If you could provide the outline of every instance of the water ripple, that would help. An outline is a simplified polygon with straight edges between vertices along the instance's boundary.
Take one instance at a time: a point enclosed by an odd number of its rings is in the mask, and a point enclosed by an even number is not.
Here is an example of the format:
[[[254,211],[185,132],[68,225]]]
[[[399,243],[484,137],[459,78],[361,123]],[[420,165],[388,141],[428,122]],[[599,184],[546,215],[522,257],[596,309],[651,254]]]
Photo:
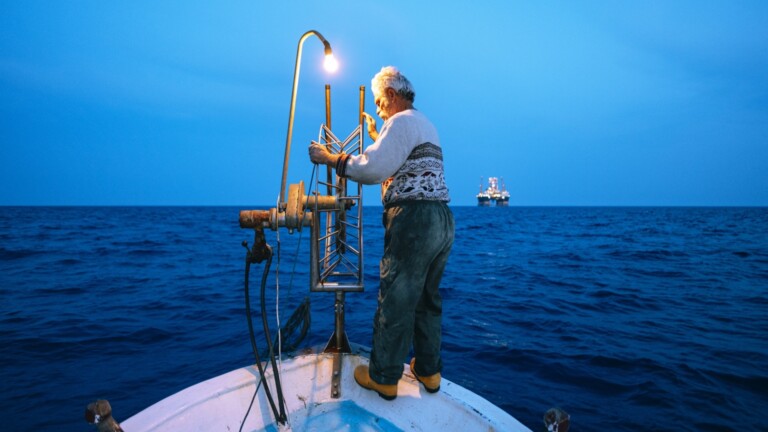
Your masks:
[[[442,282],[444,376],[492,401],[537,431],[544,411],[557,404],[573,414],[574,430],[758,430],[759,415],[768,404],[768,317],[768,210],[763,208],[485,208],[453,207],[457,225],[455,246]],[[41,223],[24,216],[30,209],[0,207],[0,334],[5,347],[0,354],[0,381],[5,383],[0,411],[8,430],[82,430],[81,408],[97,397],[108,397],[123,417],[199,381],[252,362],[243,301],[243,240],[252,241],[253,234],[237,227],[238,208],[115,207],[34,209],[53,216]],[[378,261],[383,247],[380,208],[365,208],[366,292],[347,294],[346,320],[348,334],[355,343],[369,344],[378,288]],[[272,232],[267,239],[280,253],[281,314],[283,320],[307,294],[307,257],[293,261],[299,236],[281,235],[280,248]],[[324,344],[330,336],[334,314],[333,296],[312,293],[312,326],[306,344]],[[267,295],[270,325],[274,330],[274,267]],[[257,267],[251,281],[254,315],[258,319],[257,286],[262,267]],[[37,418],[25,406],[48,406],[54,421]]]

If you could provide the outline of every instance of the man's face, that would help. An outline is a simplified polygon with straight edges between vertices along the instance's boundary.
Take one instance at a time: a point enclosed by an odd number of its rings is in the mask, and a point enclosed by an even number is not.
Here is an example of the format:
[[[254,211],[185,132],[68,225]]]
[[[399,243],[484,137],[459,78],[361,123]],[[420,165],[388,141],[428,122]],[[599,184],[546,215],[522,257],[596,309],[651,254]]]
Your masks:
[[[375,99],[375,103],[377,108],[376,112],[379,117],[385,121],[393,115],[397,113],[394,98],[397,96],[394,90],[390,88],[385,88],[382,92],[378,94],[374,94]]]

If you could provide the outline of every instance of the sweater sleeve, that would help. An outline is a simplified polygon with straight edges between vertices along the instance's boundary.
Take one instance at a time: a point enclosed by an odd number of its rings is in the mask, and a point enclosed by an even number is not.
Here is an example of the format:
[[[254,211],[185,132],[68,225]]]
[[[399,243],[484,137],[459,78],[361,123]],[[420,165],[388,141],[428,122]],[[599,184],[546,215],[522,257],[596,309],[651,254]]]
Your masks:
[[[409,136],[413,134],[408,124],[410,118],[403,116],[394,116],[384,124],[377,140],[364,151],[361,155],[351,156],[347,159],[344,169],[344,175],[358,182],[365,184],[378,184],[389,178],[401,167],[417,143]]]

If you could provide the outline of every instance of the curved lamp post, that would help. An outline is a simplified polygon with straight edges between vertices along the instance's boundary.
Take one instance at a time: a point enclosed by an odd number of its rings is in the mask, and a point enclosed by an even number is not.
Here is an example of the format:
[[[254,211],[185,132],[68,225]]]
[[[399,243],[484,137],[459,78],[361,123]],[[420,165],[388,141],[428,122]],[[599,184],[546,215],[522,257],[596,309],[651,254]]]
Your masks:
[[[285,203],[285,190],[287,177],[287,173],[292,137],[296,97],[300,71],[300,64],[303,44],[306,39],[313,35],[320,39],[324,46],[325,57],[324,66],[327,71],[333,72],[338,68],[338,64],[333,56],[332,50],[328,41],[318,32],[314,30],[310,30],[303,34],[299,40],[295,65],[289,116],[288,128],[286,142],[280,194],[280,207]]]

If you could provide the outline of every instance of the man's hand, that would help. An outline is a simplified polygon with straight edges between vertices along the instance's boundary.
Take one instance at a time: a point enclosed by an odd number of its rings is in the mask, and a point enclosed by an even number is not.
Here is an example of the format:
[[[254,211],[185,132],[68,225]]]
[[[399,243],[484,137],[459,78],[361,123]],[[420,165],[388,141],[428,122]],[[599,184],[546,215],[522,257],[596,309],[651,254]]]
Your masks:
[[[309,155],[310,159],[313,163],[331,166],[335,165],[339,155],[334,155],[329,152],[325,145],[320,144],[316,142],[312,141],[309,147]]]
[[[369,135],[374,141],[378,138],[378,134],[376,126],[376,121],[372,116],[367,113],[363,112],[362,115],[364,116],[367,126],[367,130]]]

